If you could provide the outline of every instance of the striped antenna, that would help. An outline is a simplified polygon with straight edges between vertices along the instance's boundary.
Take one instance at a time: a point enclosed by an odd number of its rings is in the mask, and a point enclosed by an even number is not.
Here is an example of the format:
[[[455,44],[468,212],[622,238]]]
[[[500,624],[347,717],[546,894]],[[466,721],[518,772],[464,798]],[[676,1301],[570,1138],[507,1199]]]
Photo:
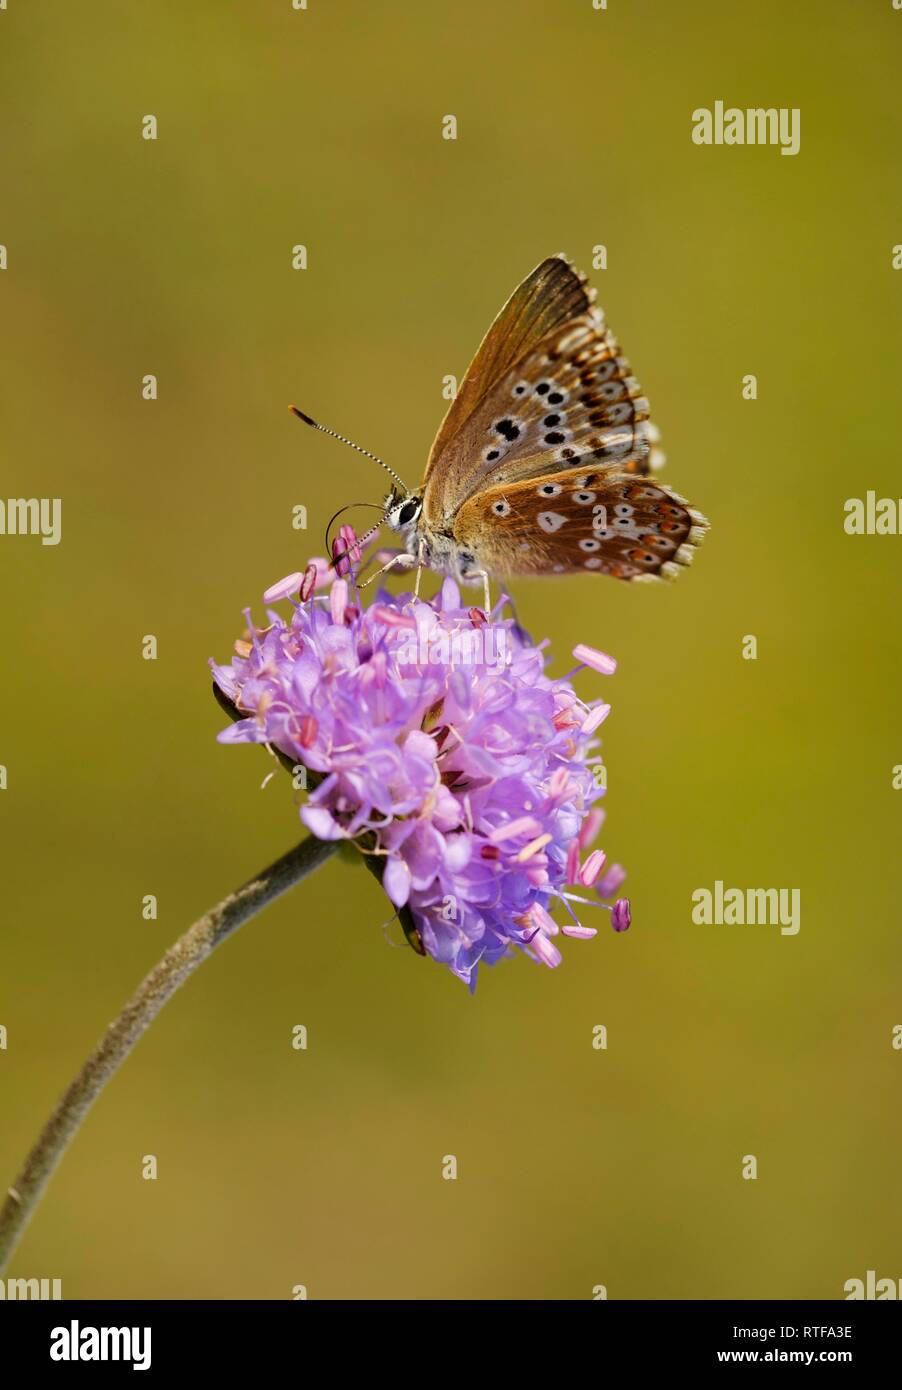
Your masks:
[[[373,453],[363,448],[344,436],[320,424],[303,412],[293,404],[290,409],[298,418],[308,425],[336,439],[377,463],[399,484],[406,496],[411,491],[396,472],[380,458]]]
[[[333,548],[339,544],[337,537],[330,548],[331,558],[329,569],[336,569],[342,560],[346,559],[350,562],[354,551],[359,552],[381,529],[382,523],[380,522],[361,536],[357,537],[353,545],[349,546],[342,552],[335,554]]]

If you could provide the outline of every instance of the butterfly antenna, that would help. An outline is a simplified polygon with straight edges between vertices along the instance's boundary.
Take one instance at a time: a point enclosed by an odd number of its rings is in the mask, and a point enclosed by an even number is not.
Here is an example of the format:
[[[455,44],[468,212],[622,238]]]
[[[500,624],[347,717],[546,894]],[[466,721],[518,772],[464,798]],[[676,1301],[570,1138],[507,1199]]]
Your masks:
[[[325,544],[327,554],[331,554],[331,529],[335,521],[345,512],[355,507],[364,507],[377,510],[381,513],[385,513],[383,507],[375,503],[363,502],[357,502],[350,504],[346,504],[340,508],[332,516],[327,524],[325,535]],[[381,521],[373,531],[380,529],[382,523]]]
[[[349,561],[354,558],[354,551],[360,558],[360,551],[381,529],[382,523],[380,522],[361,536],[357,537],[353,544],[339,554],[333,554],[329,567],[334,570],[344,559]]]
[[[337,439],[361,454],[378,463],[399,485],[406,495],[410,490],[396,472],[383,460],[369,450],[363,448],[344,436],[320,424],[303,412],[293,404],[290,409],[298,418],[308,425]]]

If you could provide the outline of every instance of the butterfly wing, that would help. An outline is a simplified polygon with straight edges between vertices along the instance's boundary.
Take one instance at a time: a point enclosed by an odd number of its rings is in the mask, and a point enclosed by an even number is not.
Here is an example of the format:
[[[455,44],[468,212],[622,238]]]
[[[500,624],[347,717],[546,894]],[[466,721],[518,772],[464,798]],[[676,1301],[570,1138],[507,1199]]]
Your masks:
[[[480,489],[511,480],[534,477],[586,463],[617,463],[621,471],[647,473],[654,430],[648,423],[648,403],[594,301],[594,292],[562,255],[546,259],[515,292],[489,330],[443,422],[430,453],[425,480],[424,515],[430,525],[446,524],[465,500]]]
[[[498,577],[521,575],[594,571],[626,580],[672,579],[689,563],[708,526],[706,518],[665,486],[610,467],[579,467],[480,491],[461,506],[453,524],[453,536],[461,550],[473,556],[480,567]]]

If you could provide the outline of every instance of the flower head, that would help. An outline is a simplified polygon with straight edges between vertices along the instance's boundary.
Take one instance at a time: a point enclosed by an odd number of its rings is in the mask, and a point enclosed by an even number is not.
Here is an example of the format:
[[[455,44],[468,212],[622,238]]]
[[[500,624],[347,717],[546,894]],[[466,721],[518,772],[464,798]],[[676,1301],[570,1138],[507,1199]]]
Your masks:
[[[310,831],[321,839],[366,839],[368,851],[384,858],[383,885],[394,906],[410,910],[426,951],[474,988],[479,964],[492,965],[516,947],[550,967],[561,961],[556,936],[593,937],[596,929],[580,924],[572,904],[593,902],[566,888],[596,885],[605,860],[600,850],[580,862],[604,816],[595,804],[604,792],[594,732],[610,708],[599,701],[585,705],[567,679],[547,675],[545,643],[536,647],[500,603],[491,615],[463,606],[456,584],[447,578],[434,601],[380,593],[364,608],[352,578],[334,578],[327,593],[316,593],[329,581],[325,562],[316,562],[266,591],[271,603],[299,594],[288,622],[271,610],[265,629],[252,626],[229,665],[211,664],[217,685],[244,717],[219,734],[220,741],[266,743],[309,770],[317,784],[299,813]],[[575,655],[597,672],[611,673],[614,660],[581,645]],[[630,924],[624,899],[611,909],[617,931]],[[561,905],[568,920],[559,926],[548,909]]]

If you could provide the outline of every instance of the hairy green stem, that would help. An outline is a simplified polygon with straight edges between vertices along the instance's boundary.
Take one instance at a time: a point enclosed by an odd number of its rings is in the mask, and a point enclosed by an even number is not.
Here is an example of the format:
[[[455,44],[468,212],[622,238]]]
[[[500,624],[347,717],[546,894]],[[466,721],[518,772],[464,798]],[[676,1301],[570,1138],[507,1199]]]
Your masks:
[[[138,1039],[175,992],[220,943],[245,922],[309,874],[338,850],[340,841],[324,842],[310,836],[207,912],[180,937],[145,978],[117,1019],[113,1022],[59,1102],[27,1158],[0,1211],[0,1273],[4,1269],[28,1223],[54,1170],[98,1095],[133,1048]]]

